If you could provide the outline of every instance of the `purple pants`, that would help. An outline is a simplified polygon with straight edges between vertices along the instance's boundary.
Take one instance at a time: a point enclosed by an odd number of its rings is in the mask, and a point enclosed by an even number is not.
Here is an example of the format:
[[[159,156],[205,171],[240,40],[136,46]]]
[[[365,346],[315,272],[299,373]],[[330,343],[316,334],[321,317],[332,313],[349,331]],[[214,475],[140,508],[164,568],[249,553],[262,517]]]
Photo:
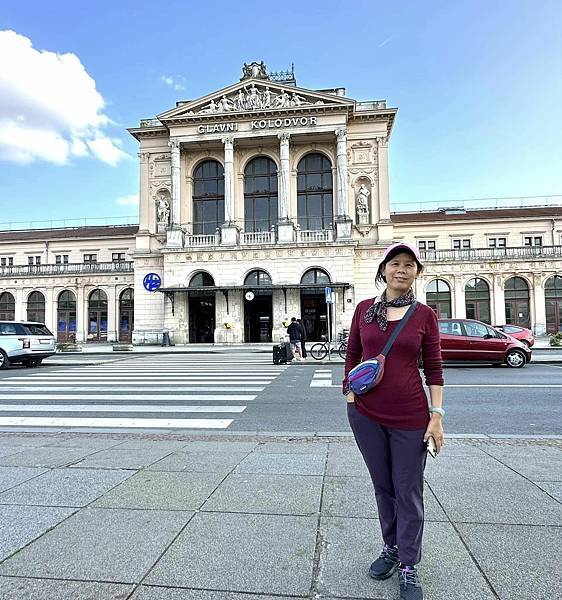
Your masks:
[[[359,412],[353,403],[347,403],[347,409],[349,422],[357,444],[369,471],[374,487],[379,517],[384,543],[390,546],[397,545],[401,563],[408,565],[414,565],[420,562],[424,519],[423,488],[423,475],[427,454],[423,438],[426,429],[412,430],[393,429],[381,425]]]

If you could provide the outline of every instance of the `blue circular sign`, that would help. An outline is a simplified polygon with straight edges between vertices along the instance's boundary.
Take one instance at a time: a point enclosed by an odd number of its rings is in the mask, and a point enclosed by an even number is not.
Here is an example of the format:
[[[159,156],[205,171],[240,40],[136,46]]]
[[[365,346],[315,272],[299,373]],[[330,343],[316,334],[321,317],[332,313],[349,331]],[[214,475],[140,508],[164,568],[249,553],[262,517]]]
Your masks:
[[[143,285],[146,290],[151,292],[159,289],[162,282],[161,278],[158,274],[154,273],[148,273],[143,280]]]

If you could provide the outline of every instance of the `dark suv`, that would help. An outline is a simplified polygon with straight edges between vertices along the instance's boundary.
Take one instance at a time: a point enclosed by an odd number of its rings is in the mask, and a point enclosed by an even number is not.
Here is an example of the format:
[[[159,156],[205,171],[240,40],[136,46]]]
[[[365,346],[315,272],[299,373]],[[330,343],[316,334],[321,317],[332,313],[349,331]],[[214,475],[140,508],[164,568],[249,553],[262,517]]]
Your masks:
[[[456,362],[463,361],[493,363],[500,364],[504,363],[513,368],[520,368],[531,361],[531,349],[518,340],[497,330],[491,326],[476,320],[464,319],[440,319],[439,324],[441,339],[441,348],[444,361]]]

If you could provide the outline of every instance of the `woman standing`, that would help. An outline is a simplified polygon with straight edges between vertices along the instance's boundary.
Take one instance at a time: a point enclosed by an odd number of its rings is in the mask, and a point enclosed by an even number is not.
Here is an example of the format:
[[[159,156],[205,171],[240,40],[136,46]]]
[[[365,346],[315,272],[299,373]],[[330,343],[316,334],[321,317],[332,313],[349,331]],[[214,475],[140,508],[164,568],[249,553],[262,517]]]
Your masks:
[[[373,482],[384,546],[380,555],[370,566],[370,576],[379,580],[386,579],[399,569],[400,600],[423,600],[423,592],[416,566],[420,562],[424,517],[423,492],[423,475],[427,453],[426,441],[432,436],[439,452],[444,442],[442,416],[443,376],[438,323],[435,313],[426,305],[419,303],[395,341],[385,363],[383,381],[364,394],[356,395],[349,389],[348,372],[363,360],[375,357],[380,353],[393,330],[415,300],[412,285],[423,269],[417,248],[406,243],[396,243],[386,249],[376,275],[376,283],[386,283],[386,288],[379,297],[362,301],[356,308],[350,330],[343,385],[350,425]],[[431,403],[429,408],[418,367],[420,352],[422,356],[425,379],[430,391]]]

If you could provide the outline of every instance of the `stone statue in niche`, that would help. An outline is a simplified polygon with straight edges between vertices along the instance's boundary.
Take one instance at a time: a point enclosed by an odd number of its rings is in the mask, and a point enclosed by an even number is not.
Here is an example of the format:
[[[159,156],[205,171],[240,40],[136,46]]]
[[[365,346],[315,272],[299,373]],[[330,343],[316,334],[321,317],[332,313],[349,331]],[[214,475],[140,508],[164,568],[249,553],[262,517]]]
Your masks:
[[[157,210],[157,222],[159,226],[166,226],[169,224],[170,212],[170,204],[164,195],[165,194],[160,194],[156,200]]]
[[[358,220],[360,224],[364,224],[368,223],[369,219],[369,203],[368,199],[370,195],[370,192],[364,183],[362,183],[356,195],[356,209]]]

